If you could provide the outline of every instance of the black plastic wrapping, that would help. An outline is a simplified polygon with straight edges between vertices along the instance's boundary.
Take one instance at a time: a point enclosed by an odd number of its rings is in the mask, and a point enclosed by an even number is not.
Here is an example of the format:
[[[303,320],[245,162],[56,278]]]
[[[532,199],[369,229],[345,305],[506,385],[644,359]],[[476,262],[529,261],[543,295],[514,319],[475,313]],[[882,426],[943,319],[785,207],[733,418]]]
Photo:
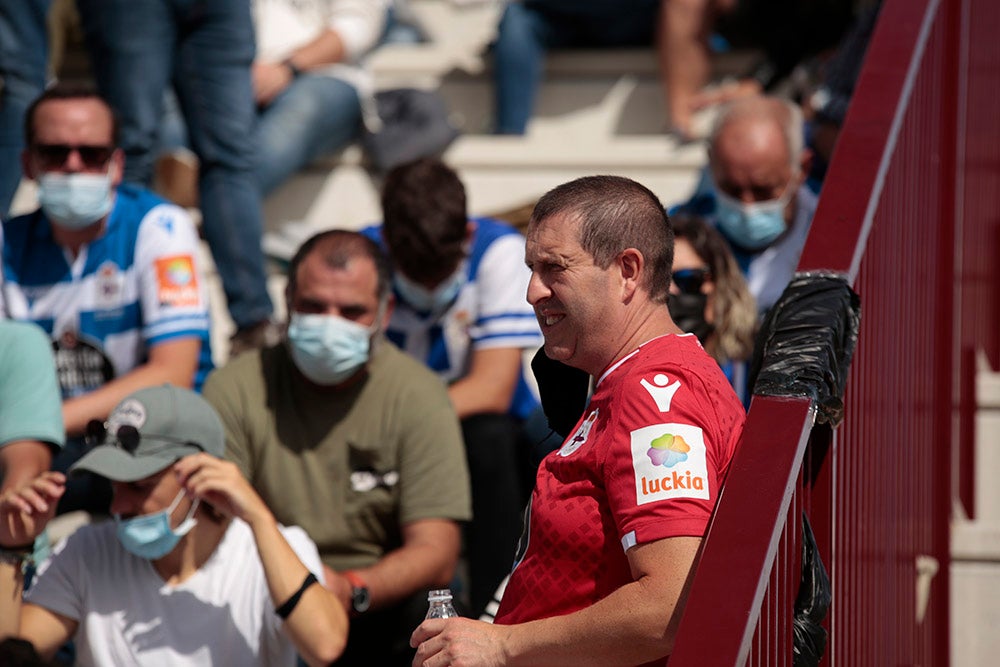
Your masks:
[[[767,316],[758,337],[751,376],[756,378],[753,394],[772,396],[803,396],[812,398],[817,406],[817,420],[836,426],[842,421],[844,409],[843,396],[848,372],[857,341],[860,322],[860,299],[841,274],[805,272],[796,274]]]
[[[570,433],[586,407],[589,390],[590,375],[584,371],[569,366],[548,357],[541,347],[531,360],[531,368],[537,382],[542,408],[550,428],[565,439]]]
[[[803,513],[802,520],[803,531],[802,548],[802,575],[794,609],[793,630],[793,667],[817,667],[825,650],[827,633],[821,624],[828,612],[831,602],[831,589],[829,577],[820,557],[818,548],[807,517]]]

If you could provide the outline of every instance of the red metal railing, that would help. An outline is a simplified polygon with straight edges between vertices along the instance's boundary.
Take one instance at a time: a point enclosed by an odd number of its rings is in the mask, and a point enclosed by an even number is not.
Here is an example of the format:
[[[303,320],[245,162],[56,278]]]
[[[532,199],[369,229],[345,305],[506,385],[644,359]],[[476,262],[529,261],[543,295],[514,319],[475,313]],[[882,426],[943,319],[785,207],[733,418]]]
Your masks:
[[[949,520],[953,497],[962,500],[970,514],[976,352],[983,350],[996,368],[1000,363],[1000,268],[1000,4],[994,0],[885,0],[799,267],[800,271],[821,270],[843,274],[862,298],[862,325],[845,396],[845,420],[839,428],[813,427],[810,399],[754,396],[744,436],[706,540],[670,667],[792,665],[792,606],[800,581],[801,513],[808,514],[834,587],[825,665],[947,665],[949,660]]]

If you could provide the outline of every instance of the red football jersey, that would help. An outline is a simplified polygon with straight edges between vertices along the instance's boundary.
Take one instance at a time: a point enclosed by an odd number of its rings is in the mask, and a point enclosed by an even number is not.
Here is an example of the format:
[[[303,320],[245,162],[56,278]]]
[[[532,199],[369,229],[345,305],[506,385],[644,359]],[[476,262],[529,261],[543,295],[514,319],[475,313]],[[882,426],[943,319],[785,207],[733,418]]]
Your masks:
[[[591,605],[632,580],[625,552],[632,546],[675,536],[703,536],[742,430],[745,412],[723,373],[693,335],[667,335],[651,340],[604,372],[574,434],[567,438],[559,451],[548,454],[539,468],[521,552],[496,616],[496,623],[512,624],[569,613]]]

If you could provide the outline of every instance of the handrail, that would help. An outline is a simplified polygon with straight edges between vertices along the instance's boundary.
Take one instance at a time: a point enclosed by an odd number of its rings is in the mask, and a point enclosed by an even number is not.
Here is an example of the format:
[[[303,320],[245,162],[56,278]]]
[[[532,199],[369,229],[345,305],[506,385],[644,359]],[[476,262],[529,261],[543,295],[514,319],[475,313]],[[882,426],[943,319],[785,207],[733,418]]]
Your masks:
[[[670,661],[671,667],[742,667],[748,660],[765,595],[785,527],[791,495],[802,492],[797,486],[813,418],[811,401],[754,396],[743,436],[704,544]],[[859,273],[891,165],[932,32],[941,33],[942,6],[955,12],[960,0],[885,0],[824,187],[798,270],[840,273],[853,285]],[[791,664],[791,645],[771,647],[773,659],[765,658],[754,664]],[[785,587],[798,585],[797,572],[778,573]],[[791,609],[782,610],[777,625],[791,624]],[[832,518],[822,519],[828,531]],[[817,536],[822,546],[830,542]],[[854,664],[849,656],[843,664]]]

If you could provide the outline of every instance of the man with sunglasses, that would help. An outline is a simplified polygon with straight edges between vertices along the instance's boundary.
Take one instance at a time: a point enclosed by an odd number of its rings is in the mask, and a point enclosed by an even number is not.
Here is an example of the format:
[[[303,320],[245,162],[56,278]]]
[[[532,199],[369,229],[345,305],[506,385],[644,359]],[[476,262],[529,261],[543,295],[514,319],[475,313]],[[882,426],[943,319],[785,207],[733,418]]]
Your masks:
[[[61,471],[82,454],[83,444],[79,439],[89,419],[104,419],[124,396],[141,387],[165,383],[197,388],[211,367],[207,297],[202,280],[197,233],[187,213],[144,190],[121,184],[125,156],[116,148],[117,130],[112,110],[90,87],[59,83],[32,102],[25,119],[26,148],[21,157],[25,174],[39,184],[39,210],[4,222],[0,235],[3,274],[0,280],[0,317],[37,323],[52,337],[63,400],[63,416],[69,441],[54,465]],[[75,481],[62,504],[61,510],[106,511],[109,490]]]
[[[31,642],[43,656],[51,656],[64,642],[73,639],[80,664],[125,665],[295,665],[297,653],[309,664],[328,664],[339,656],[347,637],[347,617],[339,601],[321,585],[323,573],[316,548],[300,528],[282,528],[234,464],[222,460],[225,433],[217,415],[201,397],[189,390],[166,385],[133,392],[112,411],[107,424],[95,422],[90,432],[103,442],[78,462],[72,470],[88,470],[112,480],[114,521],[83,527],[66,539],[43,565],[22,604],[24,549],[53,516],[56,501],[64,491],[65,476],[56,472],[45,472],[17,494],[0,502],[0,637],[17,635]]]

